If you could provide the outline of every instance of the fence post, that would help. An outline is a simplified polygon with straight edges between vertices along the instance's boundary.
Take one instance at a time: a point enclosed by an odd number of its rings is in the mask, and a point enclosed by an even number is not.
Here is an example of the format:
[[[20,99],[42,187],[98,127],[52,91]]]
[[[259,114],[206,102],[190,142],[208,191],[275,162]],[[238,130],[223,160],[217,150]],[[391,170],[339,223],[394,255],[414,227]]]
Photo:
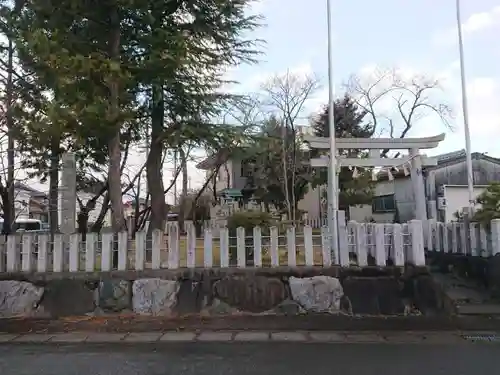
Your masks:
[[[227,227],[223,227],[221,228],[220,229],[220,265],[222,268],[229,267],[229,231]]]
[[[355,230],[355,238],[356,250],[357,260],[358,266],[363,267],[368,265],[368,256],[367,239],[366,228],[365,224],[361,223],[356,223]]]
[[[154,269],[160,269],[161,267],[161,253],[163,237],[163,234],[162,230],[154,229],[152,232],[152,242],[151,249],[152,247],[151,268]]]
[[[313,231],[311,226],[304,226],[303,230],[304,240],[305,262],[306,266],[313,266],[314,264],[314,259],[313,238]]]
[[[135,263],[134,265],[136,270],[144,270],[145,263],[146,243],[146,232],[140,231],[141,232],[136,232],[135,237]]]
[[[491,221],[491,231],[492,247],[492,251],[491,255],[494,256],[500,253],[500,219],[495,219]]]
[[[486,229],[484,225],[480,223],[479,237],[480,235],[480,256],[484,257],[488,257],[489,253],[488,234]]]
[[[48,268],[48,259],[49,239],[49,235],[47,234],[41,234],[39,235],[38,236],[38,248],[37,271],[40,272],[46,272]]]
[[[176,222],[168,226],[168,269],[177,269],[179,266],[179,227],[177,222]]]
[[[237,241],[236,245],[237,265],[240,268],[245,268],[246,266],[246,237],[245,228],[243,227],[238,227],[236,230]]]
[[[279,232],[277,227],[271,227],[270,230],[270,250],[271,266],[279,266],[279,248],[278,250],[279,242]]]
[[[262,232],[260,227],[254,227],[253,230],[253,239],[254,251],[253,249],[254,255],[254,266],[257,267],[262,267]]]
[[[451,238],[452,240],[452,253],[456,254],[457,253],[459,252],[458,247],[458,232],[457,234],[458,223],[454,222],[452,224],[451,222],[452,234]]]
[[[393,252],[392,252],[394,264],[397,266],[404,266],[405,262],[404,252],[402,227],[401,224],[394,223],[392,231],[393,241]]]
[[[196,264],[196,230],[195,226],[193,222],[189,222],[185,227],[186,232],[187,236],[186,245],[186,268],[195,268]]]
[[[329,232],[328,227],[322,225],[321,230],[322,258],[323,262],[323,266],[328,267],[330,267],[332,263],[331,253],[330,249]]]
[[[208,227],[204,229],[204,236],[203,240],[204,252],[203,250],[204,256],[204,266],[207,268],[211,268],[213,265],[213,241],[212,228],[213,227],[209,226]]]
[[[349,257],[348,238],[345,211],[339,210],[337,213],[338,221],[337,219],[338,225],[338,235],[339,259],[337,259],[338,264],[342,266],[349,266],[350,262]]]
[[[69,236],[69,271],[72,272],[77,272],[79,269],[80,251],[79,253],[80,247],[80,241],[81,235],[77,233],[74,233]]]
[[[28,233],[29,234],[26,234],[22,235],[22,271],[25,272],[31,272],[32,270],[33,247],[33,235]]]
[[[293,226],[289,226],[286,231],[287,256],[287,265],[290,267],[295,267],[297,262],[296,261],[296,234],[295,227]]]
[[[11,272],[18,271],[19,265],[19,257],[17,245],[16,243],[17,241],[16,235],[12,234],[7,237],[6,246],[6,271]]]
[[[423,232],[422,221],[418,220],[411,220],[409,223],[409,231],[411,235],[411,246],[409,254],[410,256],[410,262],[417,266],[425,266],[425,253],[423,236]]]
[[[375,264],[378,266],[386,266],[385,238],[385,224],[374,224],[374,232],[375,252],[374,250]]]

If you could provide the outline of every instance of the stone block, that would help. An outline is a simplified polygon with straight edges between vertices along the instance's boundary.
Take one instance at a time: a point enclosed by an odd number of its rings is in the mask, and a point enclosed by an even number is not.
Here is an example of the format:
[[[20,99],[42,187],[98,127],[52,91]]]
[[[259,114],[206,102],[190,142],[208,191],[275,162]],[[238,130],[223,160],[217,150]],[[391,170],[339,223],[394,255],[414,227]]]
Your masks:
[[[500,299],[500,254],[496,254],[495,256],[491,257],[488,261],[487,271],[488,277],[488,284],[489,290],[494,298]]]
[[[229,332],[203,332],[197,337],[198,341],[209,341],[220,342],[220,341],[224,342],[231,341],[233,336],[233,333]]]
[[[205,307],[202,311],[202,315],[228,315],[239,314],[240,312],[239,310],[231,306],[225,302],[220,300],[217,298],[213,299],[213,300],[211,305]]]
[[[171,280],[153,279],[139,279],[134,282],[132,287],[133,291],[132,302],[133,310],[135,313],[147,315],[167,315],[171,314],[177,300],[177,294],[179,290],[179,282]]]
[[[127,342],[155,342],[159,340],[162,335],[162,333],[158,332],[140,332],[136,333],[131,333],[125,337],[124,341]]]
[[[379,334],[363,333],[359,333],[355,334],[347,334],[345,340],[348,343],[378,343],[385,342],[385,340],[383,336]]]
[[[282,281],[276,278],[260,276],[249,276],[245,277],[229,276],[216,282],[213,287],[213,295],[217,298],[238,309],[238,310],[258,313],[267,311],[275,307],[287,298],[287,290]]]
[[[85,342],[94,343],[108,343],[119,342],[123,341],[126,337],[127,336],[126,334],[116,333],[90,333],[87,338]]]
[[[271,339],[274,341],[291,341],[298,342],[307,341],[308,338],[306,334],[301,332],[278,332],[274,333],[271,333]]]
[[[182,280],[180,283],[179,290],[177,294],[177,302],[174,309],[177,314],[181,315],[200,312],[207,305],[208,295],[211,291],[211,287],[209,282],[205,282],[207,283],[191,280]]]
[[[176,342],[194,341],[196,337],[196,333],[192,332],[168,332],[161,336],[159,341]]]
[[[443,309],[442,292],[434,281],[431,275],[422,275],[410,281],[411,281],[413,286],[413,294],[412,299],[416,308],[425,315],[429,315]]]
[[[349,299],[353,314],[382,315],[393,315],[405,313],[405,305],[401,297],[399,280],[391,277],[379,277],[375,278],[361,277],[349,277],[344,280],[343,286],[345,294]]]
[[[32,284],[27,282],[6,280],[7,281],[0,281],[0,317],[30,316],[35,312],[44,293],[44,288],[35,286]]]
[[[106,311],[119,312],[131,308],[132,290],[131,282],[124,280],[114,280],[110,279],[108,280],[102,280],[99,285],[98,293],[99,303],[99,308],[106,312]]]
[[[308,278],[301,278],[289,277],[289,283],[293,300],[299,303],[305,310],[315,312],[338,312],[340,309],[340,301],[344,293],[342,286],[337,278],[326,276],[316,276]]]
[[[52,318],[59,317],[81,315],[92,313],[95,309],[95,301],[93,285],[81,280],[63,279],[65,280],[55,280],[49,281],[45,287],[44,295],[41,304],[45,313],[49,314]]]
[[[89,335],[84,333],[77,332],[74,332],[70,333],[66,333],[56,334],[49,340],[52,342],[59,342],[78,343],[83,342],[87,339]]]
[[[306,311],[299,303],[293,300],[285,300],[280,304],[273,309],[268,312],[270,314],[287,315],[297,315],[305,313]]]
[[[310,332],[310,336],[313,341],[324,342],[345,342],[345,335],[340,333],[334,332]]]
[[[20,336],[18,335],[10,334],[6,334],[0,333],[0,343],[10,342],[11,341]]]
[[[14,342],[35,343],[40,343],[49,341],[54,335],[52,334],[25,334],[27,335],[22,335],[13,340]]]
[[[239,332],[235,334],[234,340],[237,341],[247,342],[254,341],[268,341],[270,337],[270,336],[268,332],[253,332],[248,331],[244,332]]]

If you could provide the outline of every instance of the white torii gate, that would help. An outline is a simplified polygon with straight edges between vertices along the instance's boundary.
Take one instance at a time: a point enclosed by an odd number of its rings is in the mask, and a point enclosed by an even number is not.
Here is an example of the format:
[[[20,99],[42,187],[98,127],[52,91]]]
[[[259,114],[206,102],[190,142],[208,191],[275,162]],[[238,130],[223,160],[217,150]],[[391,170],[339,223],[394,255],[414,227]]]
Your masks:
[[[422,166],[433,166],[437,165],[437,159],[420,155],[419,150],[424,149],[431,149],[437,147],[441,141],[445,139],[445,133],[430,137],[414,138],[336,138],[336,149],[352,149],[369,150],[369,158],[349,158],[337,156],[337,165],[343,166],[362,167],[394,167],[401,166],[406,164],[410,164],[410,174],[414,192],[416,207],[416,213],[415,218],[419,220],[427,220],[427,214],[424,182],[422,172]],[[322,149],[330,149],[329,137],[304,136],[304,140],[309,143],[311,148]],[[408,155],[400,158],[380,158],[380,151],[385,149],[396,150],[408,150]],[[312,167],[327,167],[329,164],[329,158],[312,158],[310,163]]]

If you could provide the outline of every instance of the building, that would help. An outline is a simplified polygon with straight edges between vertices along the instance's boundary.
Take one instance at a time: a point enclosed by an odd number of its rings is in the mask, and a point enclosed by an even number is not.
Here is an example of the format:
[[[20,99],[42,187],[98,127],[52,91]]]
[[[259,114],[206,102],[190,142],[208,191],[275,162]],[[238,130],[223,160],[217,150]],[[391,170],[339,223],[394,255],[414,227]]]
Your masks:
[[[218,196],[226,196],[229,200],[233,198],[237,199],[243,195],[245,191],[252,191],[252,187],[248,185],[248,181],[249,171],[245,161],[237,157],[231,157],[221,164],[221,168],[215,178],[208,183],[207,190],[211,193],[216,192]],[[297,206],[299,210],[306,212],[308,216],[314,218],[322,216],[321,211],[321,199],[320,188],[309,189],[303,199],[299,201]],[[197,169],[206,170],[207,179],[213,171],[213,169],[223,160],[227,158],[223,155],[214,155],[207,158],[198,164]]]
[[[468,199],[466,156],[465,150],[454,152],[437,156],[437,165],[423,168],[428,217],[445,222],[451,221],[456,218],[455,214],[468,206]],[[416,208],[413,187],[410,177],[400,171],[391,173],[395,178],[389,181],[387,172],[379,173],[379,180],[375,186],[375,194],[372,204],[355,207],[351,207],[349,213],[350,219],[358,221],[393,222],[399,215],[399,221],[404,222],[415,218],[415,212]],[[472,153],[474,188],[474,194],[476,198],[483,192],[489,183],[500,180],[500,159],[494,158],[481,153]]]
[[[40,220],[43,222],[48,222],[48,213],[47,209],[48,205],[48,198],[46,194],[22,183],[16,182],[14,185],[14,199],[15,217],[21,219],[26,219],[28,218]]]

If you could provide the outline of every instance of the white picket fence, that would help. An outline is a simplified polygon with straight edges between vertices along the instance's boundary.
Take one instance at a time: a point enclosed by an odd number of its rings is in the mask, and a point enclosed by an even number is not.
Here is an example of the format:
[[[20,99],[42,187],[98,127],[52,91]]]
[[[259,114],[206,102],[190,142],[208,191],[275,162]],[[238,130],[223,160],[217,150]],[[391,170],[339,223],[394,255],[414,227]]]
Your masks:
[[[429,220],[424,223],[425,240],[425,248],[430,251],[434,251],[454,254],[487,257],[493,256],[500,253],[500,220],[496,219],[491,222],[489,231],[485,226],[478,223],[452,222],[446,223]]]
[[[306,218],[297,223],[301,226],[309,226],[315,229],[319,229],[328,225],[327,218],[321,217],[309,217],[311,218]],[[209,220],[205,220],[202,225],[205,229],[211,228],[214,232],[218,232],[219,228],[227,226],[228,221],[225,219],[211,219]]]
[[[193,268],[198,267],[269,267],[305,265],[326,267],[336,264],[343,266],[357,265],[362,267],[369,265],[383,266],[390,265],[402,266],[406,264],[425,265],[422,222],[416,220],[406,224],[340,223],[339,232],[340,255],[338,260],[330,253],[330,237],[327,228],[316,230],[309,226],[288,228],[280,233],[277,227],[262,229],[256,226],[250,233],[243,228],[238,228],[232,237],[228,228],[220,228],[219,237],[214,237],[211,229],[205,229],[201,237],[197,237],[194,225],[188,225],[186,236],[180,236],[177,223],[168,223],[166,232],[157,230],[148,236],[146,232],[138,232],[134,240],[129,239],[128,233],[88,233],[84,242],[80,234],[74,234],[70,236],[56,235],[51,243],[49,233],[26,233],[22,235],[12,235],[0,244],[0,272],[60,272],[128,270]]]

